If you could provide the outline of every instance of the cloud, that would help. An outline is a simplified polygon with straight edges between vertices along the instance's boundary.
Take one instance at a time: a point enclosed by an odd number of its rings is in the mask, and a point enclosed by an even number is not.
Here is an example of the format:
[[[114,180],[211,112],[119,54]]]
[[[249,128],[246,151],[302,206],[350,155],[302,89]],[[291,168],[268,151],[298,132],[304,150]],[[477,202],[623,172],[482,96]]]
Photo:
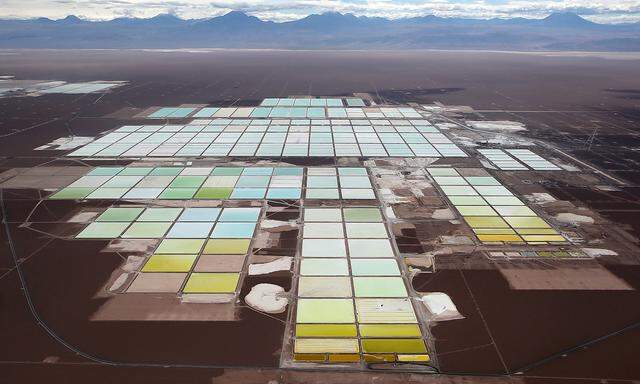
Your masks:
[[[240,10],[267,20],[286,21],[301,18],[313,13],[332,12],[352,13],[359,16],[377,16],[393,18],[422,16],[432,14],[444,17],[497,18],[525,17],[532,18],[540,18],[554,12],[575,12],[595,21],[602,22],[619,22],[640,21],[640,0],[618,0],[614,1],[582,0],[568,0],[564,1],[550,0],[405,0],[290,0],[174,0],[170,1],[140,0],[3,0],[4,4],[0,13],[1,17],[41,17],[60,18],[73,14],[90,19],[109,19],[117,17],[151,17],[161,13],[170,13],[185,18],[203,18],[217,16],[232,10]]]

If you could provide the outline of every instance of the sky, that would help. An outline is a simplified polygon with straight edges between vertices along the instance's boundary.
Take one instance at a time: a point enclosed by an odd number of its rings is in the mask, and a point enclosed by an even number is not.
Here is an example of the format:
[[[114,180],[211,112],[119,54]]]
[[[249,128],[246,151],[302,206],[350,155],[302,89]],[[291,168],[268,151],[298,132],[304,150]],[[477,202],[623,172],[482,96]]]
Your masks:
[[[549,0],[340,0],[176,0],[165,1],[151,0],[0,0],[0,18],[22,18],[45,17],[56,19],[71,15],[93,20],[106,20],[118,17],[135,17],[146,18],[169,13],[187,19],[212,17],[221,15],[233,10],[240,10],[265,20],[284,21],[299,19],[310,14],[328,12],[352,13],[359,16],[380,16],[390,18],[415,17],[433,14],[441,17],[498,18],[524,17],[529,18],[542,18],[553,12],[575,12],[592,21],[605,23],[640,22],[640,0],[569,0],[565,1]]]

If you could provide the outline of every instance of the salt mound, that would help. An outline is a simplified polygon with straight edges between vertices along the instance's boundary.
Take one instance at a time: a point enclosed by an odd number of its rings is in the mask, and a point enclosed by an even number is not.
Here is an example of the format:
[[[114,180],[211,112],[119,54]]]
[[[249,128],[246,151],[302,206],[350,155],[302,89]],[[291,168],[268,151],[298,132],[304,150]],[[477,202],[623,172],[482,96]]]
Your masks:
[[[437,321],[460,319],[465,318],[458,312],[457,308],[451,299],[447,294],[440,292],[434,292],[423,295],[421,299],[427,308],[428,311],[433,315],[433,319]]]
[[[594,220],[592,217],[570,213],[561,213],[555,216],[558,221],[575,225],[582,223],[594,224]]]
[[[582,251],[589,256],[593,257],[606,256],[614,256],[618,255],[618,253],[614,251],[606,249],[590,248],[581,248]]]
[[[248,274],[251,275],[260,275],[272,273],[278,271],[287,271],[291,269],[293,258],[291,257],[283,257],[278,259],[271,262],[259,264],[253,264],[249,265]]]
[[[521,122],[513,121],[467,121],[466,123],[474,128],[479,129],[493,131],[506,131],[513,132],[526,130],[526,127]]]
[[[275,314],[284,312],[288,303],[288,299],[282,296],[285,292],[284,288],[273,284],[262,283],[254,286],[245,298],[245,302],[251,307],[255,309],[263,312]]]

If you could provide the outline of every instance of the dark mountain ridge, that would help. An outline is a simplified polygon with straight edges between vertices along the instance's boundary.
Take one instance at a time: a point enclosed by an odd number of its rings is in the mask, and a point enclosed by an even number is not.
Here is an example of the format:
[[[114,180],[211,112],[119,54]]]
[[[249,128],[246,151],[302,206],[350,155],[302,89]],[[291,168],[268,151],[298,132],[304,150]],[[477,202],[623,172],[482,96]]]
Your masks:
[[[640,51],[640,23],[628,24],[598,24],[585,19],[574,13],[556,13],[542,19],[528,19],[522,18],[502,19],[443,18],[432,15],[399,19],[359,16],[334,12],[310,15],[298,20],[285,22],[266,21],[239,11],[234,11],[212,18],[185,20],[170,14],[162,14],[148,19],[132,18],[121,18],[105,21],[89,21],[71,15],[59,20],[43,18],[23,20],[0,20],[0,48],[271,48],[294,49],[483,49],[534,50],[586,50],[596,46],[600,50],[625,51]]]

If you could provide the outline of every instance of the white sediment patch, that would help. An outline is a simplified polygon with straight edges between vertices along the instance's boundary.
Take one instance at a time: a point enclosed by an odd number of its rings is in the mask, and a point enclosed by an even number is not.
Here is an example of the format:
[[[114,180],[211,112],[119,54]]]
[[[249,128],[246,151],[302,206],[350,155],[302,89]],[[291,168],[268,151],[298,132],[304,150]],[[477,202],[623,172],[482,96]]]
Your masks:
[[[440,236],[440,241],[442,244],[449,245],[473,245],[474,243],[472,239],[470,237],[466,236],[455,235],[453,236]]]
[[[405,162],[408,167],[426,167],[439,160],[441,158],[432,157],[428,158],[430,157],[422,158],[417,157],[415,158],[407,158],[406,157]]]
[[[589,224],[593,224],[594,220],[592,217],[570,213],[560,213],[555,216],[555,219],[561,222],[570,224],[577,225],[584,223]]]
[[[499,145],[507,147],[512,146],[534,146],[536,143],[517,137],[508,137],[502,134],[496,134],[494,137],[487,140],[486,141],[487,144],[492,144]]]
[[[425,270],[433,267],[433,256],[425,254],[420,254],[413,256],[404,258],[405,264],[413,268],[417,269],[421,268]]]
[[[156,247],[159,241],[158,239],[115,239],[108,244],[101,252],[130,252],[151,253]]]
[[[272,273],[278,271],[290,271],[293,259],[292,257],[282,257],[278,259],[267,263],[253,264],[249,265],[248,272],[249,275],[262,275]]]
[[[414,196],[419,197],[424,197],[424,194],[420,188],[410,188],[410,190]]]
[[[133,272],[139,270],[145,260],[145,257],[141,256],[129,256],[126,261],[124,265],[120,268],[124,271],[127,272]]]
[[[455,142],[463,146],[470,147],[486,146],[488,144],[507,147],[515,146],[519,147],[526,146],[535,146],[535,143],[520,136],[517,136],[505,134],[500,131],[483,132],[467,130],[455,129],[460,127],[450,127],[454,129],[449,134]]]
[[[445,105],[439,102],[435,102],[434,104],[427,104],[421,105],[424,110],[434,113],[443,113],[447,112],[454,113],[473,113],[474,109],[470,106],[458,105]]]
[[[452,210],[448,208],[443,208],[445,209],[436,209],[433,213],[431,217],[432,219],[441,220],[452,220],[456,218],[455,214]]]
[[[451,135],[456,143],[465,147],[477,147],[480,145],[468,138],[466,138],[452,134]]]
[[[474,128],[483,130],[494,131],[501,131],[514,132],[526,130],[525,124],[515,121],[466,121],[467,124]]]
[[[529,195],[524,195],[525,198],[531,202],[537,204],[543,204],[550,203],[556,201],[554,197],[547,193],[533,193]]]
[[[442,244],[435,249],[431,251],[426,252],[422,255],[433,257],[440,255],[448,255],[456,253],[470,253],[475,251],[475,245],[468,245],[458,244],[454,246],[446,245]]]
[[[575,166],[569,164],[561,163],[557,161],[554,161],[556,165],[567,171],[573,172],[577,172],[581,171],[581,169]]]
[[[384,202],[388,204],[394,204],[405,203],[410,202],[410,199],[406,197],[398,196],[393,193],[392,189],[388,188],[382,188],[378,190],[380,197],[380,199]]]
[[[376,183],[380,188],[411,189],[421,189],[432,188],[432,185],[426,177],[422,177],[408,178],[406,176],[398,174],[375,174],[373,175],[380,176],[375,179]],[[420,194],[415,196],[422,196],[422,192],[420,190]],[[408,177],[414,177],[413,175]]]
[[[451,129],[460,128],[457,124],[451,123],[437,123],[439,124],[435,124],[438,129],[445,130]]]
[[[615,186],[607,185],[596,185],[595,188],[602,191],[610,192],[621,191],[621,189]]]
[[[440,321],[459,319],[465,318],[459,312],[451,299],[447,294],[440,292],[431,292],[433,293],[428,293],[422,296],[420,300],[424,303],[427,309],[433,316],[433,320]]]
[[[490,162],[486,160],[482,159],[478,159],[481,164],[482,164],[484,168],[496,170],[497,168]]]
[[[49,143],[39,147],[35,148],[35,150],[71,150],[87,144],[93,141],[95,137],[75,136],[65,137],[59,138]]]
[[[582,251],[587,255],[592,257],[607,256],[617,256],[618,254],[617,252],[610,250],[606,249],[590,248],[581,248]]]
[[[387,217],[392,220],[393,219],[397,219],[395,212],[394,212],[392,207],[388,206],[387,205],[384,209]]]
[[[100,212],[90,211],[86,212],[80,212],[68,219],[67,222],[72,223],[83,223],[92,221],[95,218],[100,214]]]
[[[130,275],[129,273],[122,273],[121,275],[116,278],[112,284],[108,289],[109,292],[117,292],[121,290],[128,279]]]
[[[445,111],[445,109],[443,106],[434,104],[430,104],[432,105],[422,105],[422,108],[427,111],[435,113],[441,113]]]
[[[271,220],[267,219],[261,221],[260,226],[263,230],[268,230],[271,232],[277,232],[295,230],[299,225],[293,221],[287,221]]]
[[[284,312],[288,303],[288,299],[284,297],[285,289],[279,286],[272,284],[261,283],[254,286],[245,298],[245,302],[251,307],[259,311],[275,314]]]

